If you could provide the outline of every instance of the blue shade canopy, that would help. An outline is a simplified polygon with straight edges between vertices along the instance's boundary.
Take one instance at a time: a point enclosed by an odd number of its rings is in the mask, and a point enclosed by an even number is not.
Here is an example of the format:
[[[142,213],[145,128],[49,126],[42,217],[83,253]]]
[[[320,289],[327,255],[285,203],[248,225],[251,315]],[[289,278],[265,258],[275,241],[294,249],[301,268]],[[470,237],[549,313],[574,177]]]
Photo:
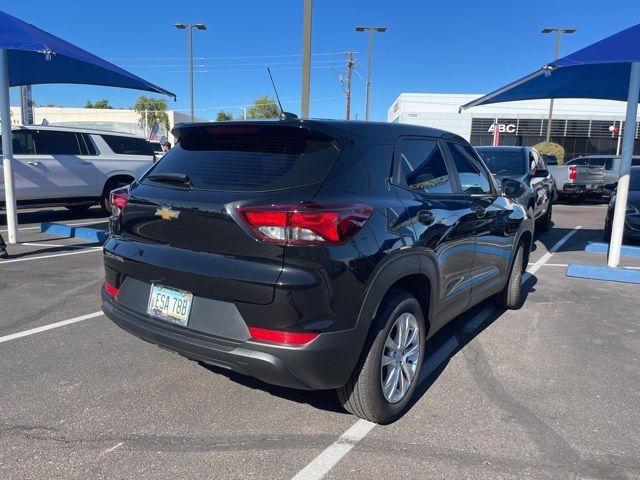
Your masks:
[[[173,93],[151,83],[96,56],[40,29],[3,12],[0,12],[0,48],[8,51],[9,86],[58,83],[100,85],[148,91],[175,97]]]
[[[629,87],[630,63],[640,62],[640,24],[615,34],[580,50],[557,60],[522,78],[461,107],[463,109],[485,104],[524,100],[551,98],[589,98],[627,101]]]

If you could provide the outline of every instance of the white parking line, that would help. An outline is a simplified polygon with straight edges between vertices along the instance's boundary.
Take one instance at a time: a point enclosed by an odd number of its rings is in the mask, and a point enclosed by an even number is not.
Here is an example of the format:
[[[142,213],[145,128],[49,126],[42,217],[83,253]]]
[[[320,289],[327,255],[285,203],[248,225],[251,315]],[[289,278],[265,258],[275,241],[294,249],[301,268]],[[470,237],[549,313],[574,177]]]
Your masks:
[[[13,259],[4,260],[0,260],[0,266],[7,264],[12,263],[37,260],[58,257],[88,253],[102,251],[102,247],[94,247],[78,251],[46,255]]]
[[[377,424],[360,419],[338,438],[339,439],[326,449],[296,475],[292,480],[318,480],[324,477],[342,457],[343,457]]]
[[[540,259],[526,270],[532,275],[550,259],[566,242],[570,238],[580,229],[582,228],[582,226],[578,226],[569,232],[546,252]]]
[[[361,419],[356,422],[335,442],[314,459],[297,474],[291,480],[320,480],[361,440],[365,437],[368,432],[374,428],[376,424]],[[555,244],[555,245],[536,262],[531,265],[527,270],[527,274],[522,277],[524,282],[549,260],[566,242],[570,238],[582,227],[578,225]],[[468,324],[474,323],[481,324],[488,312],[483,309],[475,318],[470,320]]]
[[[16,339],[50,330],[97,317],[103,315],[102,310],[85,315],[62,321],[40,327],[35,328],[12,334],[6,336],[0,337],[0,343],[2,343]]]

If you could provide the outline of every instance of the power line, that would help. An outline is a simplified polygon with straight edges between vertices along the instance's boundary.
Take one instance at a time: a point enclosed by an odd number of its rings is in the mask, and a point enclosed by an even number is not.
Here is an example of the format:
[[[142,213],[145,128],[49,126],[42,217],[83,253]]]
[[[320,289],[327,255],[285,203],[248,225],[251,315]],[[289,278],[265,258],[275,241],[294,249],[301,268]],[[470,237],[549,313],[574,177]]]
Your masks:
[[[221,60],[244,59],[269,58],[294,57],[301,57],[301,54],[280,54],[276,55],[263,55],[241,56],[213,57],[194,57],[194,60]],[[110,60],[152,60],[154,61],[159,60],[186,60],[186,57],[114,57]],[[349,53],[345,51],[343,52],[332,52],[312,53],[311,56],[319,56],[342,55]],[[359,53],[358,51],[353,53]]]

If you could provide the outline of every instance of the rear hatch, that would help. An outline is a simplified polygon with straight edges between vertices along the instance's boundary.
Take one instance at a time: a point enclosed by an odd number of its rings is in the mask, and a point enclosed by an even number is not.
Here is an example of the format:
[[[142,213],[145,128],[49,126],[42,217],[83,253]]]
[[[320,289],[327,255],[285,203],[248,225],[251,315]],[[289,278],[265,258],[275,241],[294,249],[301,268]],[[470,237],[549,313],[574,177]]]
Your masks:
[[[266,304],[273,300],[275,285],[283,266],[283,244],[261,241],[237,212],[239,207],[299,204],[311,200],[338,157],[346,132],[298,121],[290,122],[204,124],[188,125],[178,130],[179,142],[131,190],[125,207],[113,228],[118,245],[116,254],[127,259],[121,266],[125,274],[150,283],[159,283],[208,298]]]
[[[604,166],[596,165],[571,165],[566,168],[569,168],[569,173],[568,177],[570,183],[582,185],[601,185],[605,183],[605,173]]]

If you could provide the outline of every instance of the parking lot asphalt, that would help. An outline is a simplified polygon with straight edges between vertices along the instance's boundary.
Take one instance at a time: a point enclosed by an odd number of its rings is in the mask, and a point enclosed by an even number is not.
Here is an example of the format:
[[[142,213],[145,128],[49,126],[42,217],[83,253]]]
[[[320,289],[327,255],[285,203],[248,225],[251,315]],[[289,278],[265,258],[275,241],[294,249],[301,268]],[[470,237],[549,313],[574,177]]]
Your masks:
[[[0,479],[62,478],[157,479],[190,478],[269,479],[306,478],[482,478],[640,478],[640,288],[636,285],[594,281],[565,277],[566,267],[571,261],[605,265],[606,257],[583,253],[588,241],[601,241],[605,206],[594,203],[585,205],[555,205],[553,230],[536,235],[525,286],[527,298],[522,310],[504,312],[487,301],[454,320],[427,342],[427,357],[416,402],[407,414],[393,425],[373,427],[344,412],[332,392],[304,392],[275,387],[233,373],[204,367],[127,335],[99,313],[103,262],[97,244],[38,233],[39,221],[105,225],[99,208],[77,216],[60,209],[20,213],[20,245],[10,246],[11,260],[0,264]],[[623,259],[625,266],[640,268],[640,260]],[[47,330],[40,330],[70,319],[72,323]]]

